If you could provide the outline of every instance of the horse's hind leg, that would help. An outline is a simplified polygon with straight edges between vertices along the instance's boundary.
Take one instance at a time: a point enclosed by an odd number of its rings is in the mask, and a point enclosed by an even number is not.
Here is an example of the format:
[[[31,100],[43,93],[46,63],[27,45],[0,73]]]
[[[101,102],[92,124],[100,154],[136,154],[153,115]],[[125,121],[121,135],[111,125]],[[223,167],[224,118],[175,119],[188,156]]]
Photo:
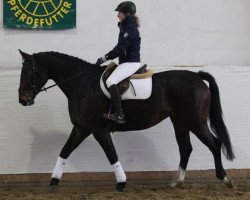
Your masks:
[[[112,140],[109,130],[96,130],[98,131],[94,131],[93,134],[95,138],[101,146],[103,149],[111,165],[113,166],[117,182],[116,189],[117,191],[122,192],[126,185],[126,176],[122,167],[119,161],[118,162],[118,157],[113,143]]]
[[[223,183],[232,188],[233,186],[232,180],[231,180],[226,177],[226,173],[223,167],[221,157],[221,150],[222,142],[212,134],[208,128],[207,124],[205,124],[199,128],[195,128],[193,131],[196,136],[200,139],[200,141],[208,147],[212,153],[214,158],[216,173],[216,177],[222,181]]]
[[[57,161],[57,162],[52,174],[52,178],[50,184],[50,185],[53,188],[58,185],[60,179],[61,179],[63,172],[63,168],[65,164],[66,160],[69,156],[79,145],[86,137],[90,135],[90,131],[83,130],[78,127],[75,126],[72,130],[72,131],[69,138],[66,143],[62,149]]]
[[[191,145],[190,138],[189,129],[187,128],[183,125],[177,120],[175,118],[171,117],[171,120],[173,124],[175,130],[175,134],[176,138],[179,148],[180,158],[180,162],[176,180],[171,183],[172,188],[173,187],[177,187],[183,184],[184,182],[185,177],[185,173],[190,155],[192,151],[192,147]]]

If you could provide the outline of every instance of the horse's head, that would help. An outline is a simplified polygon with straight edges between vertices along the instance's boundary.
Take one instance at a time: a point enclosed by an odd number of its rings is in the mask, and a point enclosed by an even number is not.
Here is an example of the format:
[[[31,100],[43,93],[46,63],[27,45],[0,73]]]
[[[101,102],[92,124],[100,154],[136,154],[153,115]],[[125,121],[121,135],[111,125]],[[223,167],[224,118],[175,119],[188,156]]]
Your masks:
[[[20,80],[19,91],[18,89],[19,95],[19,103],[20,103],[24,106],[29,106],[34,104],[34,100],[36,96],[44,85],[45,85],[48,79],[48,71],[43,67],[39,65],[39,62],[36,62],[35,57],[34,55],[30,55],[19,50],[23,60]]]

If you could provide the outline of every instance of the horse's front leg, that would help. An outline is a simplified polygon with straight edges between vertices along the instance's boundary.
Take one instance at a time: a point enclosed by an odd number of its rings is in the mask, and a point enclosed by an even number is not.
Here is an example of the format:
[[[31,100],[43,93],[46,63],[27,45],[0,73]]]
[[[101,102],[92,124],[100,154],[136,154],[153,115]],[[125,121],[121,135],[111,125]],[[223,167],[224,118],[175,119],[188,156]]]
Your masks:
[[[111,165],[113,166],[117,182],[116,189],[117,191],[122,192],[126,185],[126,176],[122,167],[119,161],[118,162],[118,157],[109,131],[105,130],[97,130],[99,131],[95,131],[93,134],[95,138],[101,146],[103,149]]]
[[[57,160],[57,162],[52,174],[52,178],[50,184],[51,187],[54,188],[58,185],[60,179],[61,179],[63,172],[63,168],[65,164],[67,159],[71,153],[75,150],[84,139],[89,136],[91,132],[80,128],[75,126],[72,130],[72,131],[69,138],[66,143],[62,149],[60,154]]]

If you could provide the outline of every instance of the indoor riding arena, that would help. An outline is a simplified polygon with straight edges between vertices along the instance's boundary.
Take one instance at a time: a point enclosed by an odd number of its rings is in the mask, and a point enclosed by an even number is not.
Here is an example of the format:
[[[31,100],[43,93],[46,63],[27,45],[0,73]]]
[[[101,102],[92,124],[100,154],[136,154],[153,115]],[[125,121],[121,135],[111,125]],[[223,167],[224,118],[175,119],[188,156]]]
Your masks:
[[[132,200],[168,200],[172,199],[201,200],[250,200],[250,0],[135,0],[129,1],[111,0],[4,0],[0,3],[0,200],[102,200],[109,199]],[[147,68],[139,68],[145,64]],[[117,64],[111,66],[111,61]],[[134,74],[139,69],[140,74]]]

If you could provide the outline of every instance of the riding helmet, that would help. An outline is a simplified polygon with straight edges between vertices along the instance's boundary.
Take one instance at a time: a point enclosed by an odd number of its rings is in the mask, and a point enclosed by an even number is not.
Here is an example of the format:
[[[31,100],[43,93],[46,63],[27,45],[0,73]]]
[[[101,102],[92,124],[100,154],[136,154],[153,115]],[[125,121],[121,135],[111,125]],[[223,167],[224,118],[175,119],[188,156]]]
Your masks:
[[[131,15],[135,15],[136,11],[136,7],[134,3],[130,1],[125,1],[121,3],[120,3],[115,10],[116,11],[126,13],[130,13]]]

